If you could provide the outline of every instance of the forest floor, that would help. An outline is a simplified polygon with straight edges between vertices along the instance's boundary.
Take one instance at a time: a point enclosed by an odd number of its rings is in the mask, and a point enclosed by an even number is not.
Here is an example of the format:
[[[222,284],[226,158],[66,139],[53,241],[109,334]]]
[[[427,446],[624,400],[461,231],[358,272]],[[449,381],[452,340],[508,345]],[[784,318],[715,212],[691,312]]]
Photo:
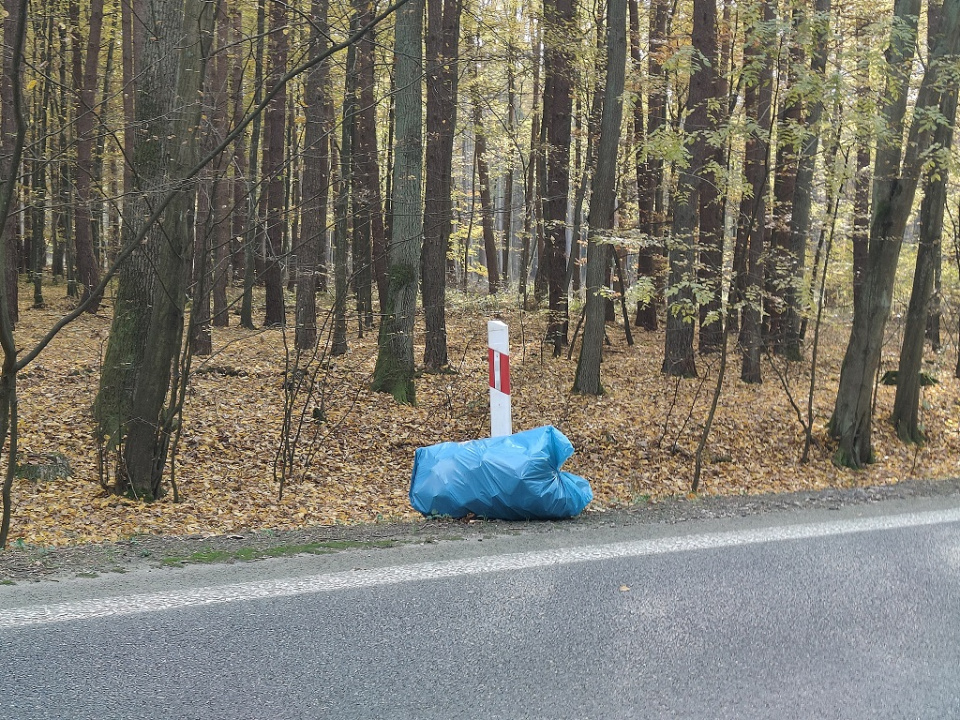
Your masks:
[[[43,480],[19,477],[14,484],[10,548],[31,555],[88,543],[134,543],[162,537],[203,540],[313,530],[315,539],[348,537],[350,526],[361,523],[395,529],[426,527],[407,499],[415,448],[443,441],[480,438],[489,434],[486,320],[498,316],[510,325],[513,422],[515,431],[552,423],[569,437],[576,452],[563,468],[588,479],[596,496],[584,515],[600,516],[689,499],[697,448],[717,381],[719,355],[698,357],[699,378],[679,380],[661,375],[663,334],[634,330],[635,345],[627,346],[622,326],[610,324],[602,371],[605,394],[595,398],[570,393],[578,356],[555,358],[543,344],[544,314],[518,311],[514,298],[454,295],[448,304],[449,373],[422,375],[417,381],[417,406],[398,406],[390,396],[368,391],[376,355],[376,333],[369,330],[358,340],[356,320],[351,321],[349,351],[344,357],[294,358],[292,329],[242,330],[233,315],[230,328],[214,329],[214,355],[194,359],[180,443],[174,466],[177,490],[148,505],[112,494],[101,483],[91,407],[96,394],[100,363],[110,326],[110,307],[67,326],[37,360],[20,374],[20,465],[38,463],[58,452],[70,462],[70,477]],[[830,462],[835,448],[824,428],[832,409],[849,324],[843,310],[837,310],[824,321],[813,401],[813,442],[808,463],[800,463],[810,381],[810,346],[801,364],[765,358],[763,385],[748,385],[739,381],[740,359],[732,345],[716,415],[706,446],[699,498],[863,489],[960,476],[960,383],[954,376],[956,344],[949,340],[941,353],[927,355],[925,367],[939,382],[923,389],[921,414],[928,442],[920,447],[901,444],[888,421],[896,388],[878,384],[874,428],[875,463],[863,471],[842,470]],[[48,307],[31,309],[29,289],[24,285],[17,347],[29,348],[69,306],[61,286],[47,287]],[[291,404],[299,439],[281,491],[277,460],[289,387],[302,388]],[[889,325],[882,370],[896,369],[901,328],[895,318]],[[422,318],[417,330],[417,357],[422,356]],[[297,361],[307,381],[289,384],[302,376],[289,370]]]

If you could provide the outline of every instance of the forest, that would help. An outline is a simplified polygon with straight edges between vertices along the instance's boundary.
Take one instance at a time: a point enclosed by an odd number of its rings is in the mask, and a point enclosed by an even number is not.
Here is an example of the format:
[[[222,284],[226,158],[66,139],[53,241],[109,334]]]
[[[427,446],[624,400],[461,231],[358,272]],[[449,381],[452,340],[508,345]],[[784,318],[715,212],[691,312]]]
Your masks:
[[[960,468],[960,205],[952,140],[960,78],[960,0],[399,0],[395,3],[255,0],[3,0],[3,64],[0,79],[0,432],[3,468],[0,542],[57,545],[154,533],[198,533],[413,517],[406,498],[412,454],[418,446],[487,435],[486,319],[501,318],[510,325],[515,430],[553,423],[569,436],[578,452],[568,468],[594,483],[593,512],[678,494],[773,492],[957,475]]]

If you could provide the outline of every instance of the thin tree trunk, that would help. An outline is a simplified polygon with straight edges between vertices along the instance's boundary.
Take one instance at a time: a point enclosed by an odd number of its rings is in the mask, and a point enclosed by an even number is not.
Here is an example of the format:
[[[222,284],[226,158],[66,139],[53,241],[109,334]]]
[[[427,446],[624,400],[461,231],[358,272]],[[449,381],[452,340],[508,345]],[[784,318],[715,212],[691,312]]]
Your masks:
[[[361,207],[354,221],[361,220],[359,231],[363,237],[359,245],[362,250],[361,256],[354,259],[355,282],[361,289],[363,309],[362,326],[373,327],[372,286],[375,278],[381,298],[386,292],[386,270],[377,271],[377,258],[384,260],[383,256],[386,251],[384,238],[377,137],[375,89],[375,61],[376,37],[372,29],[357,43],[359,84],[357,92],[358,102],[353,153],[355,200]],[[359,27],[366,27],[373,19],[374,4],[368,0],[361,0],[363,10],[359,19]]]
[[[506,289],[510,281],[510,268],[511,248],[513,240],[513,206],[514,184],[514,154],[511,150],[508,155],[502,178],[503,186],[503,201],[501,217],[503,239],[501,266],[501,286]],[[512,44],[508,41],[506,52],[507,94],[506,123],[506,131],[507,137],[512,144],[515,140],[516,112],[516,87],[514,63],[515,59],[515,50]]]
[[[694,319],[697,315],[696,302],[691,286],[695,278],[696,236],[699,219],[700,187],[709,151],[707,136],[710,124],[708,105],[716,96],[716,61],[717,53],[715,0],[697,0],[694,5],[693,41],[695,50],[706,59],[698,65],[691,78],[687,102],[688,114],[685,121],[686,143],[690,158],[686,168],[678,168],[677,189],[674,202],[672,231],[668,248],[670,301],[668,307],[662,372],[671,376],[695,377],[697,373],[693,348]]]
[[[79,22],[74,26],[73,37],[74,48],[73,63],[74,84],[78,90],[76,98],[76,136],[77,169],[75,175],[75,189],[77,201],[74,212],[75,228],[74,233],[78,278],[83,289],[81,300],[85,300],[92,289],[99,283],[100,273],[94,247],[93,224],[95,220],[91,215],[93,150],[96,139],[94,128],[96,123],[95,98],[98,75],[101,35],[103,16],[103,0],[91,0],[85,58],[81,61],[81,49],[83,45],[80,33]],[[73,16],[79,20],[79,8],[74,8],[78,0],[72,0],[70,9]],[[89,312],[96,312],[99,308],[99,298],[89,306]]]
[[[811,224],[811,209],[814,191],[814,172],[819,146],[823,108],[823,95],[816,91],[809,101],[804,124],[808,131],[804,134],[797,172],[790,223],[791,280],[786,290],[786,342],[785,353],[788,358],[798,360],[802,357],[801,346],[804,311],[801,289],[806,266],[806,256]],[[824,88],[831,7],[831,0],[815,0],[812,37],[814,50],[810,70],[817,88]]]
[[[243,292],[240,313],[240,326],[247,329],[254,329],[253,316],[253,288],[256,283],[257,270],[256,265],[257,243],[261,235],[261,219],[259,211],[261,190],[260,149],[264,139],[263,124],[263,113],[256,115],[251,125],[250,140],[246,164],[246,223],[243,229],[244,246],[243,261],[244,272],[243,281]],[[266,0],[257,0],[257,37],[254,48],[254,74],[253,99],[255,104],[259,104],[263,95],[263,86],[266,21]],[[240,87],[236,86],[238,112],[243,100]]]
[[[331,125],[329,112],[329,71],[326,63],[321,63],[308,72],[305,78],[305,120],[303,194],[303,219],[296,301],[296,321],[295,344],[300,351],[309,351],[317,345],[317,315],[316,294],[320,270],[321,239],[326,235],[328,189],[330,181],[329,150]],[[328,0],[312,0],[309,43],[311,53],[318,54],[324,51],[329,43],[328,12]]]
[[[487,273],[488,289],[489,294],[495,294],[499,288],[500,276],[498,266],[498,256],[494,228],[494,211],[490,188],[490,173],[486,158],[487,143],[483,125],[482,108],[479,86],[479,77],[478,66],[481,59],[477,57],[472,64],[473,68],[473,84],[472,91],[475,165],[479,189],[481,224]],[[480,45],[477,41],[477,53],[480,49]]]
[[[746,49],[745,66],[756,71],[756,80],[747,87],[744,103],[748,120],[755,128],[747,140],[744,162],[745,181],[752,190],[741,202],[738,244],[745,248],[745,275],[742,294],[738,299],[742,304],[739,342],[742,351],[741,380],[748,383],[761,383],[762,379],[760,362],[762,346],[761,332],[763,279],[763,257],[766,235],[766,199],[769,170],[769,140],[771,124],[772,66],[765,48],[769,46],[769,37],[759,25],[754,27]],[[769,0],[762,0],[762,22],[768,27],[774,16]]]
[[[773,204],[771,208],[771,225],[765,283],[765,310],[767,330],[767,343],[777,355],[786,355],[787,335],[787,299],[789,286],[797,280],[791,271],[798,264],[792,254],[791,222],[803,132],[802,101],[796,88],[805,57],[798,35],[805,8],[794,6],[790,31],[784,34],[788,47],[786,72],[779,75],[786,78],[785,83],[778,83],[777,95],[784,97],[777,123],[777,141],[773,185]]]
[[[230,245],[232,240],[231,225],[232,207],[234,195],[233,184],[229,176],[229,167],[232,159],[229,153],[225,152],[216,160],[211,202],[213,230],[212,239],[213,244],[212,295],[213,310],[212,325],[218,327],[227,327],[229,323],[227,289],[229,278]],[[215,56],[211,84],[212,115],[211,120],[211,140],[218,141],[223,138],[229,130],[227,117],[229,92],[228,77],[228,56],[230,41],[230,24],[225,5],[218,4],[216,21],[218,51]]]
[[[654,155],[649,147],[650,141],[664,126],[666,115],[666,79],[661,60],[661,53],[666,40],[668,10],[666,0],[651,0],[649,28],[647,119],[645,134],[647,142],[637,160],[638,205],[640,230],[646,235],[646,245],[640,249],[638,256],[638,274],[649,279],[654,291],[648,301],[638,301],[635,325],[654,332],[658,327],[658,308],[662,303],[662,297],[658,287],[655,242],[662,234],[662,217],[658,212],[660,188],[663,178],[663,163],[661,158]]]
[[[704,297],[698,309],[698,349],[701,354],[720,352],[724,341],[724,325],[722,321],[722,307],[725,195],[720,191],[727,160],[724,142],[715,139],[722,124],[726,121],[727,89],[726,79],[720,76],[719,54],[716,11],[715,6],[712,13],[708,12],[701,29],[702,38],[700,51],[710,66],[707,71],[712,77],[714,102],[708,104],[705,115],[704,166],[699,186],[699,260],[697,274],[700,291]]]
[[[533,74],[530,142],[526,172],[524,194],[524,212],[523,236],[519,274],[518,293],[522,307],[526,308],[528,303],[528,287],[531,259],[532,245],[537,242],[538,234],[537,208],[539,204],[537,199],[536,184],[538,157],[541,151],[538,143],[539,113],[539,105],[541,97],[540,86],[540,56],[541,44],[538,32],[535,32],[532,57]]]
[[[427,21],[425,67],[426,75],[426,164],[421,277],[425,326],[424,367],[430,371],[437,371],[448,364],[445,299],[447,275],[446,268],[452,225],[452,160],[457,111],[458,43],[462,6],[460,0],[426,0]]]
[[[341,139],[338,156],[337,198],[335,203],[334,264],[334,283],[335,289],[333,327],[331,355],[342,356],[348,351],[346,311],[348,289],[348,263],[350,236],[352,157],[356,102],[356,47],[351,45],[347,52],[341,125]]]
[[[213,230],[213,203],[211,197],[217,179],[210,177],[210,172],[203,172],[197,186],[196,199],[196,221],[194,225],[194,234],[192,263],[191,316],[189,326],[189,335],[190,351],[197,356],[208,356],[212,354],[210,260],[210,236]]]
[[[600,373],[604,327],[605,298],[599,293],[609,262],[610,247],[600,235],[614,226],[616,160],[621,127],[626,58],[626,0],[609,0],[607,30],[607,73],[597,157],[597,169],[594,175],[590,204],[590,233],[587,250],[586,298],[584,332],[573,388],[574,392],[596,395],[603,393]]]
[[[570,186],[570,158],[572,103],[573,50],[575,46],[568,41],[574,31],[576,14],[573,0],[545,0],[543,9],[544,25],[544,122],[546,130],[544,152],[546,171],[543,193],[544,252],[540,257],[540,270],[545,273],[548,289],[549,321],[546,340],[554,345],[554,355],[559,356],[560,348],[568,344],[568,300],[565,280],[567,265],[567,216]]]
[[[285,162],[285,136],[287,96],[285,86],[281,86],[267,107],[264,124],[263,174],[266,179],[265,218],[265,228],[262,236],[264,245],[264,280],[266,305],[264,324],[268,326],[279,326],[285,323],[282,264],[284,229],[284,180],[287,169]],[[266,78],[268,87],[273,88],[286,70],[289,43],[287,23],[287,5],[282,2],[271,2],[269,11],[270,29],[268,44],[268,67]]]

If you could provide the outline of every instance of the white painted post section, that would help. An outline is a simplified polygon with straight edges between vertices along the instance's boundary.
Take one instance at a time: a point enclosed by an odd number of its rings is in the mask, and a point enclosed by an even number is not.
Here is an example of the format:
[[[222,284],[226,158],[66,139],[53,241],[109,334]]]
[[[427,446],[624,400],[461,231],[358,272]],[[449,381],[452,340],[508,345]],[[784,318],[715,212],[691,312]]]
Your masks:
[[[499,320],[488,321],[488,348],[491,424],[491,436],[494,437],[512,434],[512,426],[510,392],[509,351],[508,326]]]

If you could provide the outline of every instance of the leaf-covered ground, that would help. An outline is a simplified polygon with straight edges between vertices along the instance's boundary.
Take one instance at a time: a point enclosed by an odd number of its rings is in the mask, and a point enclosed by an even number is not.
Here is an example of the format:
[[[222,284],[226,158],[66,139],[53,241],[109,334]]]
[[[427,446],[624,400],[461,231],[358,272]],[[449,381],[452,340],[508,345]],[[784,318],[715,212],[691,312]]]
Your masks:
[[[280,529],[414,518],[406,496],[415,448],[446,440],[465,440],[488,435],[486,320],[499,314],[510,326],[514,430],[553,423],[569,437],[577,452],[564,468],[590,479],[595,495],[589,513],[688,493],[693,475],[694,456],[716,383],[719,356],[698,357],[699,379],[677,381],[660,375],[662,334],[634,331],[636,345],[627,347],[621,327],[609,325],[602,373],[606,394],[596,398],[570,394],[577,359],[555,358],[542,344],[544,317],[515,309],[512,299],[451,298],[448,318],[450,372],[419,377],[416,407],[396,405],[390,397],[367,390],[375,359],[375,331],[357,340],[357,322],[351,322],[350,352],[345,356],[300,359],[305,374],[292,373],[292,330],[241,331],[234,316],[232,328],[214,330],[214,356],[195,359],[175,473],[180,503],[169,493],[157,503],[144,504],[108,493],[101,486],[91,410],[110,321],[108,312],[84,317],[68,327],[20,378],[20,444],[22,464],[59,452],[69,459],[73,477],[55,480],[17,479],[13,489],[14,507],[11,542],[48,547],[145,535],[212,535],[266,528]],[[879,385],[873,437],[877,462],[864,472],[835,468],[825,425],[831,409],[848,325],[837,315],[824,328],[814,400],[814,443],[809,464],[800,464],[804,436],[797,409],[805,416],[810,365],[764,360],[764,384],[750,386],[739,381],[739,357],[732,348],[715,421],[706,446],[701,492],[707,494],[747,494],[886,484],[909,478],[939,478],[960,476],[960,387],[952,372],[956,359],[953,343],[940,355],[929,354],[927,368],[940,382],[923,390],[922,420],[930,441],[921,448],[902,445],[887,422],[896,388]],[[276,463],[284,416],[284,399],[294,387],[293,429],[300,428],[295,459],[281,498]],[[17,338],[23,348],[46,331],[68,305],[57,298],[41,311],[23,304]],[[889,330],[883,369],[895,369],[899,335],[895,322]],[[422,325],[417,336],[418,359],[422,354]],[[47,288],[48,298],[63,293],[60,287]]]

